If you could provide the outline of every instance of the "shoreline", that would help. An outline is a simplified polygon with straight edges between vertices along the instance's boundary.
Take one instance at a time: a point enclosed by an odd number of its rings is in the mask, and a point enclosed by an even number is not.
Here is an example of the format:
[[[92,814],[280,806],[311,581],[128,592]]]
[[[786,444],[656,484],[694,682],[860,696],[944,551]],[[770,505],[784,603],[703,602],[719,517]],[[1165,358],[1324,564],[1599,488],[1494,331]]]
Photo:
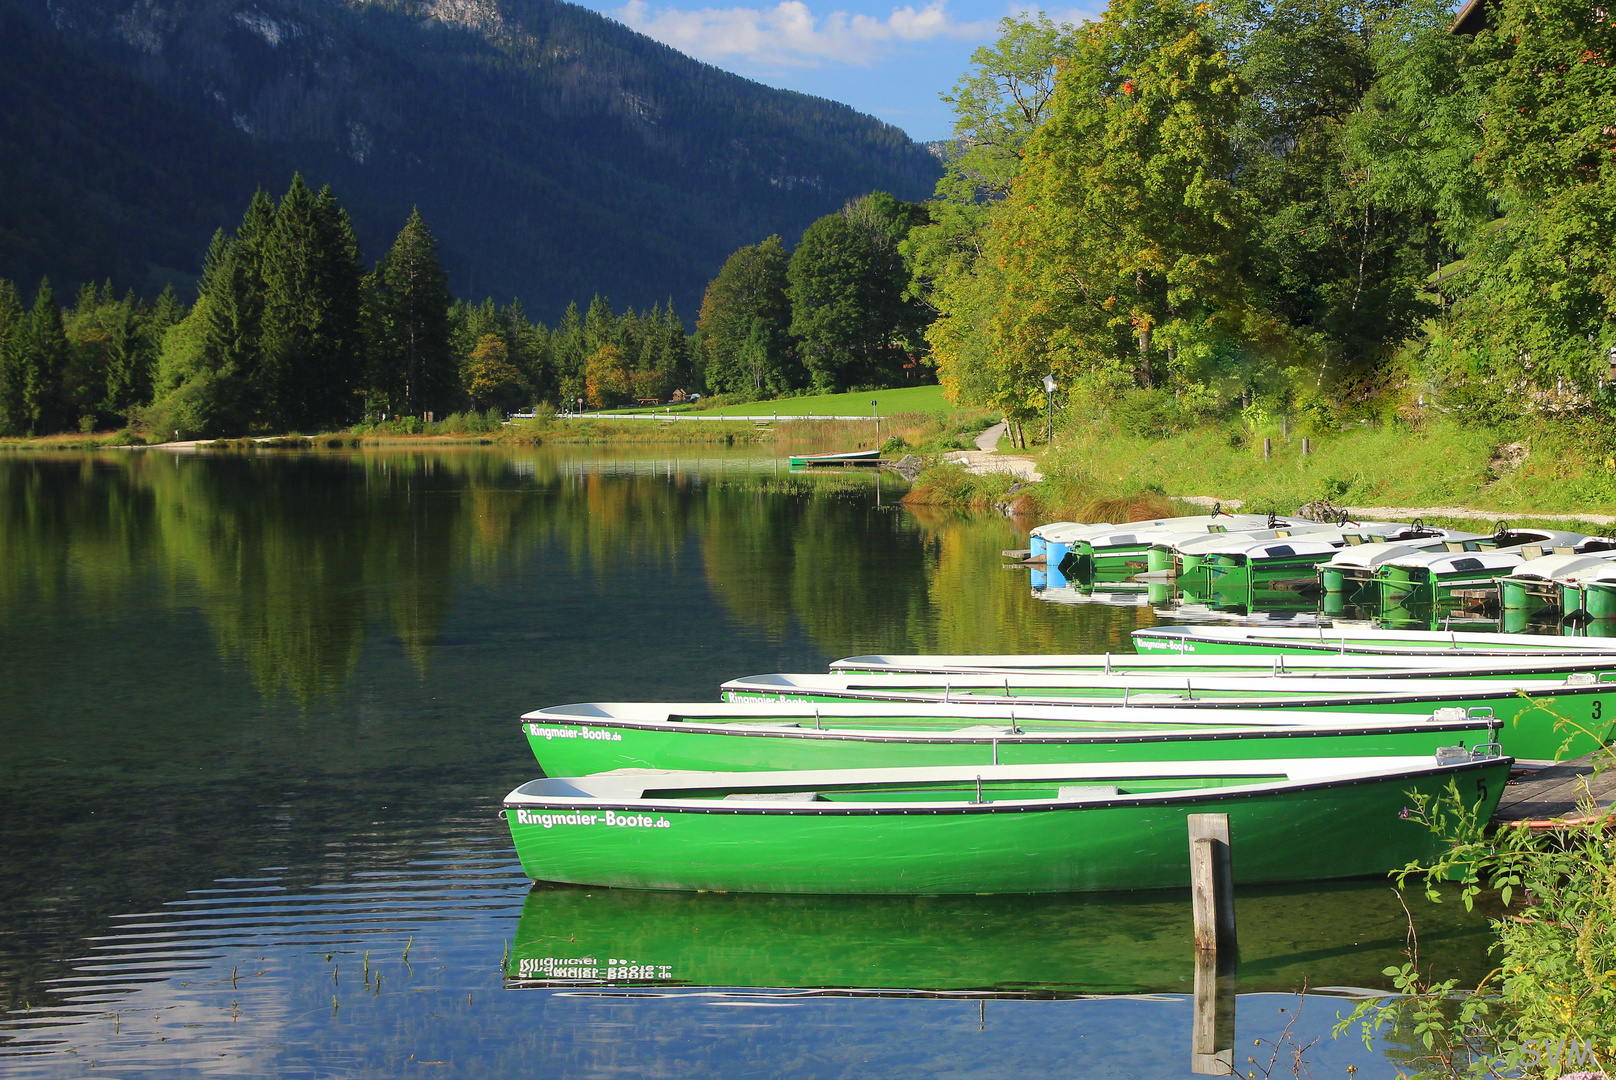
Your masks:
[[[1244,495],[1179,494],[1178,485],[1143,479],[1149,471],[1170,472],[1163,462],[1196,460],[1195,434],[1147,442],[1097,431],[1090,438],[1137,444],[1130,471],[1102,481],[1096,474],[1119,466],[1087,457],[1084,445],[1059,441],[1054,448],[1000,453],[996,447],[1004,426],[995,423],[969,442],[942,449],[913,445],[894,454],[915,453],[926,459],[912,502],[1052,520],[1083,520],[1077,511],[1101,499],[1151,497],[1195,507],[1255,508],[1290,515],[1308,499],[1250,491],[1259,477],[1299,490],[1308,470],[1329,471],[1319,457],[1255,462],[1248,451],[1219,446],[1200,467],[1215,472],[1225,465],[1231,482],[1248,489]],[[315,452],[344,449],[619,444],[640,445],[823,443],[841,449],[879,448],[873,417],[800,420],[714,417],[692,424],[598,417],[513,421],[494,431],[455,433],[324,433],[316,435],[269,435],[235,439],[199,439],[149,443],[119,440],[120,432],[2,440],[0,452],[75,452],[115,450]],[[1328,498],[1334,507],[1358,517],[1388,520],[1434,519],[1559,521],[1608,528],[1616,525],[1616,514],[1586,508],[1587,494],[1576,490],[1580,476],[1535,477],[1533,506],[1522,506],[1524,458],[1509,471],[1478,485],[1476,476],[1462,476],[1468,462],[1444,460],[1456,501],[1372,499]],[[1391,465],[1383,476],[1357,477],[1367,495],[1385,495],[1403,476]],[[1428,457],[1401,462],[1402,472],[1430,472],[1441,447],[1432,446]],[[897,428],[921,428],[918,417],[881,417],[881,436]],[[1320,444],[1349,444],[1362,432],[1345,432]],[[1502,495],[1496,505],[1476,505],[1476,495]],[[1471,456],[1491,452],[1491,442]],[[1127,447],[1112,456],[1128,458]]]

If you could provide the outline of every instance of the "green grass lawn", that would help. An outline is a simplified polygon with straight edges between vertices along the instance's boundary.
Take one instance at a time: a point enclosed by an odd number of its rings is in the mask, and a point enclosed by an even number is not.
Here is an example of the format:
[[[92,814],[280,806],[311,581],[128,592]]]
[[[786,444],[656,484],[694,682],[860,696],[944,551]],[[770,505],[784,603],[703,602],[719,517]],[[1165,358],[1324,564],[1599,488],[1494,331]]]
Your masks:
[[[900,413],[952,413],[955,407],[944,399],[940,385],[919,386],[857,393],[790,398],[733,405],[710,410],[674,407],[673,412],[691,412],[700,415],[770,416],[776,414],[798,416],[872,416],[871,401],[877,402],[875,409],[882,417]],[[613,410],[617,413],[664,412],[662,408]]]

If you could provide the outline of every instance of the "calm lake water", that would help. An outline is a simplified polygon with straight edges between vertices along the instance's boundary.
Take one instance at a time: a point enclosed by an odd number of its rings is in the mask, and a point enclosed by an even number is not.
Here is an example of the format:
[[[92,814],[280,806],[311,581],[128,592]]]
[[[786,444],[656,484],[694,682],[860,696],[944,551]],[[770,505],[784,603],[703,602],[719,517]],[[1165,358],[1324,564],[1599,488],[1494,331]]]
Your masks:
[[[0,1072],[8,1076],[593,1077],[1188,1076],[1193,973],[1188,892],[1105,896],[872,898],[652,894],[533,885],[520,873],[497,810],[505,792],[538,774],[515,720],[537,706],[582,700],[715,700],[721,679],[769,671],[822,671],[831,658],[870,651],[1129,651],[1128,632],[1157,618],[1148,607],[1043,604],[998,554],[1025,541],[1008,522],[907,512],[871,477],[793,479],[774,457],[704,450],[654,455],[542,449],[232,457],[145,452],[68,457],[0,456],[0,999]],[[1387,986],[1380,969],[1401,960],[1407,920],[1386,883],[1241,893],[1237,1061],[1291,1022],[1317,1074],[1385,1075],[1401,1050],[1328,1035],[1344,999],[1296,993],[1304,987]],[[1458,907],[1413,900],[1425,964],[1473,980],[1487,969],[1485,924]],[[662,986],[557,990],[505,979],[570,957],[656,968]]]

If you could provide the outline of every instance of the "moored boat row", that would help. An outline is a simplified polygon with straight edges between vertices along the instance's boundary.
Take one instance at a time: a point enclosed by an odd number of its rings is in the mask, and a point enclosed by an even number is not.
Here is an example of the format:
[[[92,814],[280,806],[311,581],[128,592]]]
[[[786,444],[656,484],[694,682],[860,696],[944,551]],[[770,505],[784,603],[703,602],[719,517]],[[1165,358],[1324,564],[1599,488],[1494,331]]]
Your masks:
[[[1616,538],[1548,529],[1499,527],[1488,535],[1410,523],[1355,521],[1340,515],[1331,521],[1215,513],[1203,517],[1167,518],[1113,525],[1061,522],[1035,528],[1031,542],[1036,590],[1052,590],[1051,599],[1062,599],[1068,589],[1089,590],[1131,581],[1146,583],[1152,600],[1176,593],[1189,600],[1210,600],[1218,609],[1254,610],[1286,603],[1287,596],[1322,594],[1326,611],[1337,615],[1344,609],[1399,613],[1475,608],[1500,609],[1515,622],[1547,614],[1575,624],[1616,617]]]
[[[1091,655],[863,655],[837,660],[825,674],[779,673],[729,679],[716,702],[595,702],[540,708],[521,717],[523,734],[545,775],[509,793],[504,811],[525,870],[538,880],[642,889],[889,894],[1039,892],[1180,887],[1187,883],[1186,815],[1225,812],[1244,856],[1235,861],[1238,883],[1301,881],[1387,872],[1435,854],[1435,836],[1407,812],[1421,800],[1455,794],[1483,819],[1491,815],[1516,759],[1545,761],[1599,747],[1616,732],[1616,640],[1317,626],[1149,627],[1135,632],[1136,653]],[[1559,549],[1543,569],[1578,570],[1603,561],[1603,538],[1521,531],[1484,537],[1392,523],[1353,526],[1218,514],[1114,526],[1058,523],[1034,531],[1032,548],[1051,574],[1125,572],[1171,553],[1173,569],[1258,590],[1291,573],[1338,574],[1342,588],[1364,586],[1359,570],[1472,559],[1529,564],[1527,539]]]

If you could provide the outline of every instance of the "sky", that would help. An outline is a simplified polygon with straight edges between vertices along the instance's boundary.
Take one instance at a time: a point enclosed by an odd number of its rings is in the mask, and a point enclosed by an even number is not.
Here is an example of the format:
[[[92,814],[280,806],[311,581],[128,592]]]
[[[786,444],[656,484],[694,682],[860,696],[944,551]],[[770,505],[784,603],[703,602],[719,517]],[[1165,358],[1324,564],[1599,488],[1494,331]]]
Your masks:
[[[700,60],[774,87],[794,90],[839,101],[902,128],[918,141],[946,138],[952,133],[953,115],[938,95],[948,92],[966,72],[973,50],[996,39],[999,19],[1028,10],[1027,5],[1009,0],[937,0],[893,6],[889,0],[757,0],[757,6],[704,6],[697,0],[578,0],[589,7]],[[1097,15],[1104,3],[1075,9],[1062,2],[1043,8],[1056,20],[1074,22]]]

